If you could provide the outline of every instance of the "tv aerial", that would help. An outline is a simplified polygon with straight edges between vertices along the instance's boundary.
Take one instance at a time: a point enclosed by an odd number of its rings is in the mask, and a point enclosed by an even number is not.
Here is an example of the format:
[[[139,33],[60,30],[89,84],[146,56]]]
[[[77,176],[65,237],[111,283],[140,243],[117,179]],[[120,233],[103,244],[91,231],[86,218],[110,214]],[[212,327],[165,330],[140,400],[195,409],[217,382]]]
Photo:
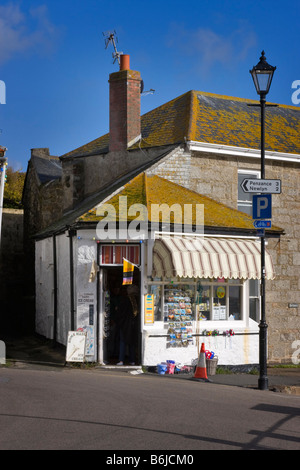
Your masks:
[[[156,92],[154,91],[156,90],[152,89],[145,91],[143,89],[143,84],[141,90],[141,95],[144,96],[146,96],[150,94],[154,94]]]
[[[112,44],[114,49],[114,53],[112,54],[113,60],[114,58],[113,62],[114,64],[117,60],[120,67],[120,56],[123,55],[123,52],[118,52],[116,44],[118,41],[117,37],[116,32],[115,30],[112,31],[107,31],[102,33],[105,39],[105,49],[107,49],[110,44]],[[144,83],[142,79],[141,84],[141,95],[145,96],[150,94],[154,94],[156,90],[152,89],[149,90],[145,91],[144,90]]]
[[[115,29],[114,31],[110,31],[104,32],[102,33],[105,39],[105,48],[107,49],[110,44],[112,44],[114,49],[114,53],[112,53],[112,56],[114,60],[113,62],[114,64],[117,60],[119,65],[120,65],[120,56],[124,53],[122,52],[118,52],[117,49],[116,44],[118,41],[116,34],[116,33]]]

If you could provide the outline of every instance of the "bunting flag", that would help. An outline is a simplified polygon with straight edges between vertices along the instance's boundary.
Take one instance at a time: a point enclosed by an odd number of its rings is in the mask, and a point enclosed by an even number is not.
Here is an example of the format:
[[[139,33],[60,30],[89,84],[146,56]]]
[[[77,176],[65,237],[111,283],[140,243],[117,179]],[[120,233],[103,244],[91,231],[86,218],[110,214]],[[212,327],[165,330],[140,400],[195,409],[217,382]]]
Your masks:
[[[123,258],[123,285],[128,285],[132,284],[133,280],[133,274],[135,265],[129,261],[127,259]]]

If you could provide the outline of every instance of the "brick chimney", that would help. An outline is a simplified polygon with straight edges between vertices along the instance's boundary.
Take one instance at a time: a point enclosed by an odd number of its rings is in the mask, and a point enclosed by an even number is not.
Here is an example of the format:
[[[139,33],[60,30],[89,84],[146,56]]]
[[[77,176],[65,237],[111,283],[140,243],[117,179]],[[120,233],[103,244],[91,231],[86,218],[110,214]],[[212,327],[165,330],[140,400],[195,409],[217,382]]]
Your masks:
[[[140,104],[141,86],[141,78],[139,72],[130,70],[130,57],[127,55],[120,55],[120,71],[110,74],[109,80],[110,86],[110,124],[109,151],[116,151],[125,150],[136,141],[140,139],[141,131]]]

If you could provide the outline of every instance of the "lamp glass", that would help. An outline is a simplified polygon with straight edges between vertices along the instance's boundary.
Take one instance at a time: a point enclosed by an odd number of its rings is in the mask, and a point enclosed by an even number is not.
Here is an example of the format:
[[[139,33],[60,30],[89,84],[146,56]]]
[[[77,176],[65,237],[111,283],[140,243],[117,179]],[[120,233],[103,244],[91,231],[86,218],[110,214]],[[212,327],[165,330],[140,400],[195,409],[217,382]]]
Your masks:
[[[273,72],[271,71],[261,71],[255,70],[252,74],[252,75],[256,89],[258,94],[265,93],[267,94],[269,92],[270,86],[272,80]]]

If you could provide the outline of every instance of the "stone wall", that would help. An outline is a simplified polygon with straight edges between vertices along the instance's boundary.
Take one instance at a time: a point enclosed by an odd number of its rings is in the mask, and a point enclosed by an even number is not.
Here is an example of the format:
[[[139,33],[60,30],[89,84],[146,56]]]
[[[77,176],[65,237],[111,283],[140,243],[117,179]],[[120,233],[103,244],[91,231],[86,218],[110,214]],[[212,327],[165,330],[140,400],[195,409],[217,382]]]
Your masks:
[[[280,241],[270,240],[268,248],[275,261],[276,279],[267,285],[267,307],[269,331],[269,357],[271,362],[290,362],[291,355],[295,352],[296,346],[293,341],[300,340],[300,308],[290,308],[289,304],[300,304],[300,221],[299,217],[300,207],[299,167],[287,162],[277,162],[268,165],[266,171],[267,178],[282,179],[282,195],[273,195],[272,200],[273,217],[271,222],[285,229],[285,234]]]
[[[28,315],[33,329],[34,329],[35,303],[35,242],[33,236],[35,235],[62,217],[62,198],[63,190],[60,180],[54,180],[41,185],[31,160],[29,163],[26,177],[25,188],[23,195],[24,215],[24,235],[23,239],[24,247],[24,262],[26,265],[26,275],[24,278],[24,287],[26,294]]]
[[[159,158],[159,154],[164,152],[164,149],[159,149],[154,148],[149,149],[113,152],[101,155],[92,155],[88,157],[78,157],[74,158],[70,157],[62,158],[62,165],[63,169],[62,178],[62,185],[63,189],[62,200],[62,206],[63,212],[67,212],[75,208],[81,202],[105,188],[110,188],[115,183],[117,179],[123,176],[132,174],[140,168],[150,166],[152,161]]]
[[[23,211],[14,209],[3,209],[0,255],[0,318],[1,330],[20,330],[26,321],[26,290],[24,286],[24,279],[26,276],[26,267],[24,261],[23,238]]]
[[[280,239],[269,239],[267,249],[271,253],[275,268],[276,276],[275,281],[266,281],[266,312],[268,327],[268,351],[270,363],[290,363],[295,347],[294,341],[300,340],[300,308],[290,308],[289,304],[300,304],[300,205],[299,164],[266,160],[266,179],[282,179],[282,194],[272,196],[272,224],[284,228],[285,234]],[[170,158],[163,161],[150,172],[162,177],[209,197],[237,210],[238,190],[238,170],[260,170],[260,159],[225,156],[193,152],[182,149]]]

